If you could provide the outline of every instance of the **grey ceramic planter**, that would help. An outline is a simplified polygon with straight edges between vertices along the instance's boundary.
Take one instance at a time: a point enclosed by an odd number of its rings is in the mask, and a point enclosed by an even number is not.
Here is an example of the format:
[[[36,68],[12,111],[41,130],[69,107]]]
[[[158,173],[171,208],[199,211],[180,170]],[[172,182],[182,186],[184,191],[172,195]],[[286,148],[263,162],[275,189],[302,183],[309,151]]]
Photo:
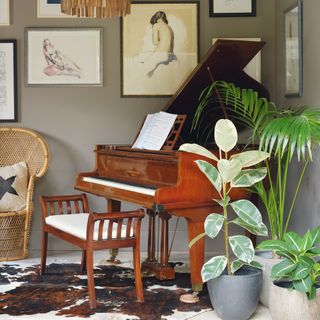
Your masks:
[[[258,269],[248,267],[244,267],[233,276],[224,274],[215,279],[207,281],[207,286],[211,302],[218,316],[224,320],[245,320],[249,319],[256,309],[259,299],[260,292],[262,284],[262,272]]]

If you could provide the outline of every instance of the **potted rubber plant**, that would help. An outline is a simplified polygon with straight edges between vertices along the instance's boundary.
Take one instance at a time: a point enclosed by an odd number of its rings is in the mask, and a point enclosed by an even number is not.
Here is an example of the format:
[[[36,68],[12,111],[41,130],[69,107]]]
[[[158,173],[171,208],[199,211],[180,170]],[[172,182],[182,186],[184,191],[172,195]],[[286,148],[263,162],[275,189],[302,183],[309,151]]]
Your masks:
[[[209,180],[219,194],[219,199],[214,199],[222,208],[222,213],[213,213],[207,216],[204,226],[206,231],[199,235],[190,242],[189,246],[191,246],[202,237],[206,235],[214,239],[222,229],[224,234],[224,240],[225,254],[213,257],[203,265],[201,273],[203,281],[207,283],[209,293],[212,304],[219,317],[223,319],[232,319],[245,320],[249,318],[255,310],[258,303],[262,280],[260,265],[254,261],[254,248],[250,239],[243,235],[230,235],[229,226],[232,222],[254,234],[266,236],[268,233],[267,228],[262,221],[262,217],[257,207],[247,199],[240,199],[232,202],[229,195],[232,188],[247,188],[265,178],[267,171],[266,167],[254,168],[249,168],[265,160],[269,157],[268,153],[255,150],[247,151],[240,153],[231,153],[232,149],[236,146],[238,139],[237,129],[231,121],[226,119],[220,119],[215,126],[214,137],[219,150],[219,157],[197,144],[185,144],[180,147],[180,151],[196,153],[202,156],[209,157],[217,162],[217,167],[204,160],[195,161],[200,170]],[[231,220],[228,209],[233,209],[237,217]]]
[[[287,232],[283,235],[283,239],[267,240],[260,243],[258,247],[265,250],[273,250],[283,258],[280,263],[273,266],[271,270],[271,277],[275,280],[270,289],[270,312],[273,320],[279,320],[287,319],[294,320],[314,320],[319,319],[320,313],[320,291],[319,287],[320,267],[319,258],[320,260],[320,226],[315,229],[307,231],[303,237],[294,232]]]
[[[268,101],[264,98],[259,98],[257,93],[250,89],[240,89],[233,84],[222,81],[216,81],[203,90],[193,123],[193,130],[200,130],[202,135],[210,136],[213,128],[207,127],[205,131],[201,129],[202,117],[209,117],[208,113],[213,112],[215,104],[223,105],[237,123],[249,129],[251,133],[249,143],[258,142],[260,150],[268,151],[271,156],[270,162],[266,162],[267,174],[266,183],[258,182],[250,189],[256,193],[264,206],[268,219],[271,238],[282,240],[284,235],[287,231],[293,213],[296,200],[307,168],[312,158],[313,149],[320,141],[320,109],[312,107],[303,107],[295,109],[285,109],[277,107],[274,103]],[[273,265],[280,260],[271,252],[257,252],[259,261],[263,264],[266,271],[263,275],[264,280],[261,296],[261,302],[268,307],[268,289],[270,282],[269,271]],[[290,180],[291,193],[288,193],[288,178],[292,163],[296,159],[303,165],[295,167],[297,177],[296,181]]]

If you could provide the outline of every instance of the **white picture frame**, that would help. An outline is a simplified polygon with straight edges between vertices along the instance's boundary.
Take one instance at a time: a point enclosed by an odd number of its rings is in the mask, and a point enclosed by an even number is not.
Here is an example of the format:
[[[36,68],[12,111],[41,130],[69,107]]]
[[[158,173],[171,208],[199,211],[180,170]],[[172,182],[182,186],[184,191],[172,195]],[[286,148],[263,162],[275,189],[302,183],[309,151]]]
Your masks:
[[[256,55],[248,64],[243,70],[251,77],[257,81],[261,83],[261,51],[259,51]],[[254,38],[221,38],[219,39],[229,40],[234,40],[253,41],[260,42],[261,38],[256,37]],[[212,44],[214,44],[218,39],[219,38],[213,38],[212,40]]]
[[[0,40],[0,122],[17,122],[18,99],[17,88],[17,50],[16,46],[17,42],[15,39],[9,39],[7,40]]]
[[[0,0],[0,26],[6,26],[10,25],[10,5],[9,0]]]
[[[52,3],[51,4],[49,0],[37,0],[37,18],[76,18],[76,16],[68,15],[61,12],[61,5],[58,3]]]
[[[102,63],[102,28],[25,28],[25,56],[26,60],[25,65],[25,84],[28,86],[103,86]]]

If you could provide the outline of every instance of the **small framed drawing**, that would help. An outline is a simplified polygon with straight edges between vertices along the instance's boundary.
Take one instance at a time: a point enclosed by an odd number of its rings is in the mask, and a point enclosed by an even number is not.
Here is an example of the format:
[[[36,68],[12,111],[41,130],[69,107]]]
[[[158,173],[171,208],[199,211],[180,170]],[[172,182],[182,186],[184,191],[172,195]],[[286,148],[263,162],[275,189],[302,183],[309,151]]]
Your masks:
[[[9,0],[0,0],[0,26],[10,25],[10,5]]]
[[[17,122],[17,104],[18,106],[17,97],[17,57],[16,40],[0,40],[0,122]]]
[[[299,0],[294,6],[289,8],[284,12],[285,32],[285,96],[302,96],[303,92],[303,74],[302,41],[302,2]]]
[[[210,17],[239,17],[252,16],[256,16],[256,0],[209,0],[209,7]]]
[[[61,0],[37,0],[37,17],[40,18],[75,18],[75,16],[68,15],[61,12]]]
[[[145,2],[135,1],[131,7],[131,14],[121,19],[121,92],[122,96],[169,96],[173,94],[196,66],[198,62],[198,45],[199,1],[178,2],[160,1],[155,2],[151,1]]]
[[[26,76],[25,80],[25,84],[29,86],[102,86],[102,28],[25,28],[25,50],[26,54],[25,71]]]
[[[256,80],[256,81],[261,82],[261,51],[259,51],[256,55],[247,65],[243,70],[251,77]],[[222,38],[220,39],[231,40],[251,41],[261,42],[261,38]],[[213,45],[218,39],[213,37],[212,42]]]

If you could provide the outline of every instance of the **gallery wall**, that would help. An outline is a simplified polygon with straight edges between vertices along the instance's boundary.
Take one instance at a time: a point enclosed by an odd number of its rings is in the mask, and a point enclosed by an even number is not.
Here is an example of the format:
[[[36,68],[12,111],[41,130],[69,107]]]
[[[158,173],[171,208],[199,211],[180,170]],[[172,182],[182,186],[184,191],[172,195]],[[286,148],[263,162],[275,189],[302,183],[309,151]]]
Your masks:
[[[19,100],[18,123],[8,125],[27,127],[40,132],[48,142],[51,154],[51,158],[48,173],[36,184],[35,199],[35,213],[33,217],[30,244],[30,250],[39,249],[41,244],[41,226],[40,209],[38,201],[40,195],[69,194],[75,192],[73,186],[77,173],[92,170],[94,166],[94,158],[93,149],[96,144],[116,144],[131,143],[145,115],[158,111],[165,105],[167,98],[120,98],[120,25],[118,17],[108,20],[82,19],[40,19],[36,17],[37,7],[37,0],[11,0],[11,25],[7,27],[0,27],[0,39],[18,39],[18,94]],[[29,87],[24,85],[25,77],[25,60],[24,33],[26,27],[103,27],[103,87]],[[257,17],[209,18],[209,0],[200,0],[200,57],[204,55],[211,43],[211,38],[228,37],[260,37],[267,43],[262,52],[262,82],[269,91],[273,100],[276,96],[276,88],[280,84],[276,82],[275,9],[275,0],[257,0]],[[187,229],[185,221],[180,221],[173,251],[187,251]],[[93,210],[105,210],[105,199],[90,196],[90,204]],[[70,248],[64,243],[52,239],[49,249],[61,249]],[[218,241],[208,243],[207,251],[219,251],[222,247]],[[142,232],[142,250],[146,250],[146,220]],[[124,208],[132,208],[127,203]],[[308,0],[315,3],[317,0]],[[310,8],[311,15],[315,16]],[[171,227],[175,224],[173,219]]]
[[[320,23],[317,13],[320,9],[320,2],[316,0],[302,0],[303,22],[303,94],[301,97],[289,98],[284,97],[284,76],[285,72],[284,67],[284,33],[283,12],[297,1],[291,0],[276,1],[276,15],[277,26],[276,33],[277,37],[276,41],[277,53],[277,70],[276,85],[277,89],[276,100],[277,104],[286,107],[298,107],[306,105],[320,108],[320,104],[319,83],[320,83],[320,42],[319,33]],[[319,190],[320,182],[319,150],[315,150],[313,161],[308,168],[301,186],[301,191],[297,199],[296,207],[293,211],[293,217],[289,228],[303,233],[309,228],[314,228],[320,224],[320,216],[319,212],[320,204]],[[297,186],[298,172],[297,168],[301,169],[301,163],[295,161],[291,168],[288,184],[291,198],[293,197],[293,186]]]

